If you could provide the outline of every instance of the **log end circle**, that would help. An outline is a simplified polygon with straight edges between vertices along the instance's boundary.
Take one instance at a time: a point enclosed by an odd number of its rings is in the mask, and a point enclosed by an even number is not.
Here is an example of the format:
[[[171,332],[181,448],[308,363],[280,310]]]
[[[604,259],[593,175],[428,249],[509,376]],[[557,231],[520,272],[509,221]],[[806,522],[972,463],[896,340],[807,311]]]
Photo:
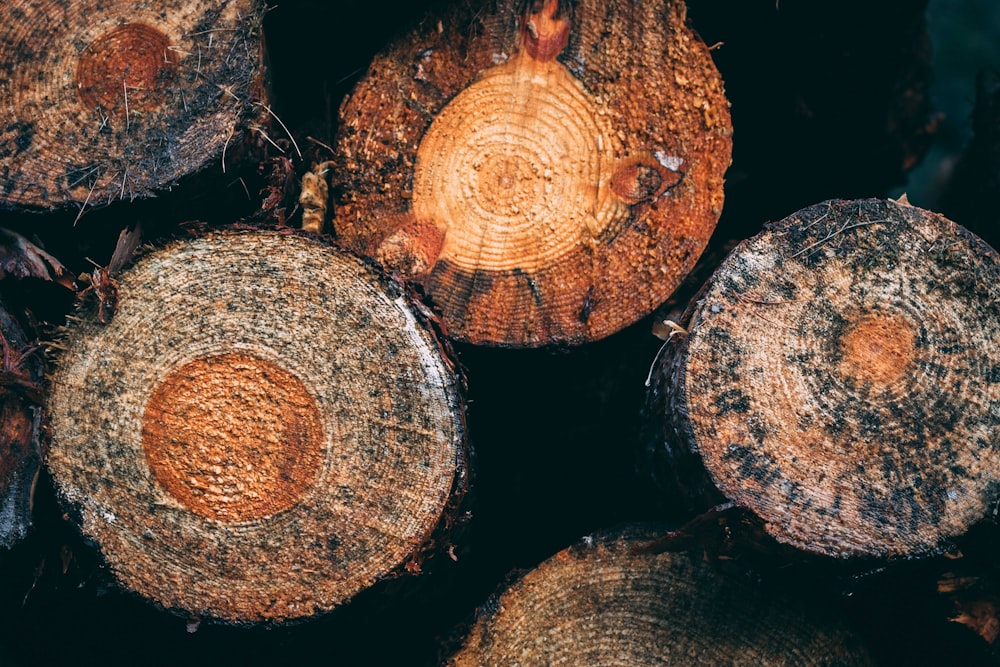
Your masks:
[[[604,338],[648,315],[669,297],[698,260],[721,214],[724,174],[730,163],[732,126],[721,79],[706,45],[688,27],[682,1],[656,0],[638,8],[625,3],[502,0],[454,6],[385,49],[342,107],[333,184],[336,231],[348,248],[386,263],[396,273],[417,283],[440,313],[451,338],[475,344],[514,347],[580,344]],[[428,241],[410,232],[414,220],[426,227]]]
[[[744,569],[739,575],[727,574],[702,558],[683,553],[652,554],[647,548],[657,533],[630,528],[620,532],[588,537],[582,542],[555,555],[499,593],[483,607],[463,643],[446,664],[452,667],[519,664],[607,665],[611,666],[717,664],[785,664],[792,655],[800,664],[875,664],[860,638],[810,600],[787,596],[750,582]]]
[[[0,206],[45,210],[76,208],[81,210],[155,196],[220,161],[227,147],[230,167],[236,167],[243,133],[261,113],[260,104],[264,91],[262,27],[264,0],[222,0],[210,3],[192,3],[185,0],[160,0],[154,3],[109,3],[102,0],[78,0],[64,5],[34,0],[10,0],[0,11],[0,105],[6,113],[0,124]]]
[[[669,353],[659,375],[677,402],[671,418],[684,448],[699,454],[719,491],[755,513],[776,540],[812,552],[833,556],[910,557],[937,553],[990,513],[1000,497],[1000,352],[994,339],[1000,327],[1000,261],[996,252],[972,234],[939,215],[889,200],[831,201],[802,210],[740,245],[722,264],[691,311],[687,338]]]
[[[360,258],[304,235],[262,231],[217,232],[202,238],[175,242],[148,254],[118,277],[118,310],[108,324],[101,324],[97,310],[84,304],[66,332],[59,363],[50,383],[48,466],[64,506],[125,588],[177,613],[240,623],[280,622],[313,616],[336,608],[379,581],[405,573],[407,563],[420,562],[449,523],[465,490],[466,455],[459,380],[432,328],[399,286]]]

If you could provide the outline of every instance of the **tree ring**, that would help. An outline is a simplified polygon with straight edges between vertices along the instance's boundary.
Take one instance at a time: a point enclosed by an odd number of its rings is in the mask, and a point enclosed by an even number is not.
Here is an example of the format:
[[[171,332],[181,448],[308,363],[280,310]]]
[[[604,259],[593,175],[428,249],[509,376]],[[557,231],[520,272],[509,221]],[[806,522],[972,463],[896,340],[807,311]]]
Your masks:
[[[140,23],[129,23],[103,35],[88,45],[81,55],[77,67],[76,76],[80,98],[88,108],[100,107],[106,111],[120,107],[133,111],[151,111],[163,103],[162,94],[173,74],[175,62],[170,50],[171,40],[156,28]]]
[[[205,518],[236,522],[258,519],[292,508],[315,481],[322,464],[324,439],[316,402],[299,379],[276,364],[244,353],[228,353],[194,360],[169,373],[152,392],[143,416],[142,441],[147,460],[158,482],[181,503]]]
[[[117,277],[119,306],[106,326],[85,308],[69,328],[47,406],[50,418],[48,464],[60,498],[123,586],[169,609],[241,623],[309,617],[334,608],[418,558],[464,488],[464,427],[456,377],[430,327],[395,283],[353,255],[301,235],[263,232],[220,233],[173,243],[149,254]]]

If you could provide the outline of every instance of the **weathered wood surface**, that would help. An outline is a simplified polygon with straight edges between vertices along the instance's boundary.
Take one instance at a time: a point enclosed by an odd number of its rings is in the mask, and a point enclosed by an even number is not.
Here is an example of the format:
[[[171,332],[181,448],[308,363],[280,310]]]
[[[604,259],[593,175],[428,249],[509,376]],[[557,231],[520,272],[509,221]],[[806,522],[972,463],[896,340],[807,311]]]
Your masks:
[[[458,3],[446,13],[427,20],[378,56],[342,109],[333,177],[335,233],[349,246],[417,282],[439,310],[450,336],[474,343],[509,346],[580,343],[605,337],[647,315],[675,289],[703,251],[722,210],[724,173],[731,156],[729,106],[708,49],[687,26],[683,2],[508,2]]]
[[[265,4],[259,0],[160,0],[142,3],[106,2],[99,0],[13,0],[0,5],[0,105],[6,112],[0,128],[0,204],[37,209],[72,207],[85,208],[155,195],[214,162],[225,172],[224,157],[228,146],[235,155],[252,119],[262,116],[263,59],[261,26]]]
[[[279,621],[311,616],[340,605],[379,580],[406,571],[417,571],[436,531],[450,521],[467,482],[464,424],[457,377],[427,322],[414,310],[404,290],[358,259],[308,237],[275,232],[229,232],[175,243],[148,255],[118,278],[118,309],[108,325],[99,322],[97,308],[83,309],[68,327],[48,403],[51,440],[48,465],[61,498],[87,538],[96,542],[115,576],[129,590],[186,615],[236,622]]]
[[[1000,492],[1000,346],[1000,257],[973,234],[940,216],[896,201],[830,201],[802,210],[739,245],[720,266],[682,322],[687,331],[671,338],[653,379],[650,399],[664,420],[657,452],[671,460],[677,482],[709,504],[726,498],[754,513],[772,538],[802,550],[833,556],[913,556],[937,553],[978,522],[992,517]]]
[[[446,663],[455,667],[497,665],[679,665],[702,664],[751,665],[866,665],[874,663],[857,636],[801,599],[782,596],[760,584],[725,574],[698,556],[682,553],[654,555],[644,548],[656,533],[632,529],[590,538],[555,555],[499,593],[481,609],[461,648]]]

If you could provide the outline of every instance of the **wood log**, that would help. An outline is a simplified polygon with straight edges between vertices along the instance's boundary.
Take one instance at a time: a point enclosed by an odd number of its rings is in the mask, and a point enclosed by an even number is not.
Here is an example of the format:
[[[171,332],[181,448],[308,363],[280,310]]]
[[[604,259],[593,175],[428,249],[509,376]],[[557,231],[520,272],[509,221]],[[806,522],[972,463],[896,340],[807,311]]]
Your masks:
[[[688,665],[692,664],[775,665],[875,664],[864,647],[844,626],[789,597],[782,596],[745,578],[728,576],[696,556],[680,553],[655,555],[643,549],[655,533],[634,529],[590,538],[553,556],[497,595],[483,607],[463,644],[447,664],[454,666],[571,664],[576,665]]]
[[[708,49],[686,25],[686,8],[681,0],[581,2],[458,2],[450,12],[426,21],[380,54],[342,109],[333,184],[335,232],[349,247],[418,282],[440,313],[451,337],[471,343],[518,347],[582,343],[607,336],[647,315],[670,295],[701,254],[722,210],[723,176],[732,154],[729,106]]]
[[[812,553],[834,556],[909,557],[938,553],[974,524],[991,516],[1000,496],[1000,352],[995,339],[1000,326],[1000,258],[987,244],[949,220],[898,201],[828,201],[793,214],[739,245],[715,272],[669,342],[651,380],[650,403],[662,418],[658,453],[669,459],[670,472],[706,505],[727,499],[755,515],[764,531],[781,543]]]
[[[148,255],[117,279],[117,313],[105,327],[94,303],[69,325],[48,402],[51,444],[47,463],[64,506],[87,538],[97,543],[107,564],[124,587],[170,610],[231,622],[281,621],[310,616],[337,607],[379,580],[420,569],[421,558],[450,520],[467,484],[464,421],[456,373],[431,329],[401,287],[353,256],[306,236],[270,231],[216,232],[199,239],[176,242]]]
[[[26,536],[31,523],[32,496],[40,465],[40,410],[42,378],[44,367],[36,346],[32,345],[22,327],[0,300],[0,547],[11,547]]]
[[[225,168],[226,149],[240,144],[250,118],[259,118],[263,82],[261,28],[264,6],[262,0],[161,0],[137,3],[74,0],[58,3],[36,0],[13,0],[0,6],[0,105],[7,111],[0,129],[0,201],[2,205],[43,209],[74,206],[81,208],[146,197],[167,190],[183,178],[215,162]]]

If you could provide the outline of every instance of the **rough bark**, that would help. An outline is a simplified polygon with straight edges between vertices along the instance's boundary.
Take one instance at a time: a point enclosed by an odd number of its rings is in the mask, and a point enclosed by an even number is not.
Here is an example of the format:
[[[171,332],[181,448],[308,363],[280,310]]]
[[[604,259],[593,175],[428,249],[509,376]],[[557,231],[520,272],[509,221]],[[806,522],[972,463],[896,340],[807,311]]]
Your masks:
[[[653,536],[652,532],[632,530],[587,539],[557,554],[501,592],[482,608],[462,647],[450,658],[449,665],[648,665],[692,664],[781,665],[873,664],[866,650],[849,631],[797,600],[781,596],[744,578],[728,576],[696,556],[680,553],[654,555],[643,548]]]
[[[1000,257],[970,232],[940,216],[895,201],[829,201],[800,211],[739,245],[718,269],[682,322],[688,330],[669,341],[651,383],[650,402],[659,407],[663,427],[657,453],[666,457],[682,481],[707,504],[724,497],[757,516],[766,532],[782,543],[811,552],[834,556],[904,557],[936,553],[971,526],[991,516],[1000,495],[1000,354],[995,335],[1000,326]]]
[[[0,379],[0,547],[10,547],[25,537],[30,526],[33,489],[40,463],[40,414],[39,410],[43,364],[21,327],[0,301]]]
[[[353,256],[307,237],[275,232],[214,233],[198,240],[177,242],[147,256],[117,279],[117,312],[107,326],[100,324],[98,308],[83,309],[68,329],[48,402],[51,440],[48,465],[64,505],[125,587],[165,607],[191,615],[237,622],[279,621],[310,616],[337,607],[379,580],[407,571],[416,571],[437,530],[445,529],[466,486],[464,422],[456,375],[433,332],[399,286]]]
[[[0,204],[41,209],[75,206],[82,208],[155,195],[210,164],[223,164],[227,147],[240,145],[250,119],[261,116],[262,54],[261,27],[264,5],[260,0],[161,0],[146,3],[102,2],[98,0],[13,0],[0,8],[0,104],[6,111],[0,130]]]
[[[722,210],[722,178],[731,156],[729,106],[707,47],[687,28],[684,3],[674,0],[561,3],[508,1],[459,3],[448,13],[428,20],[380,54],[342,109],[333,185],[336,234],[350,247],[419,283],[438,310],[451,336],[471,343],[511,346],[579,343],[602,338],[645,316],[670,295],[702,252]]]

